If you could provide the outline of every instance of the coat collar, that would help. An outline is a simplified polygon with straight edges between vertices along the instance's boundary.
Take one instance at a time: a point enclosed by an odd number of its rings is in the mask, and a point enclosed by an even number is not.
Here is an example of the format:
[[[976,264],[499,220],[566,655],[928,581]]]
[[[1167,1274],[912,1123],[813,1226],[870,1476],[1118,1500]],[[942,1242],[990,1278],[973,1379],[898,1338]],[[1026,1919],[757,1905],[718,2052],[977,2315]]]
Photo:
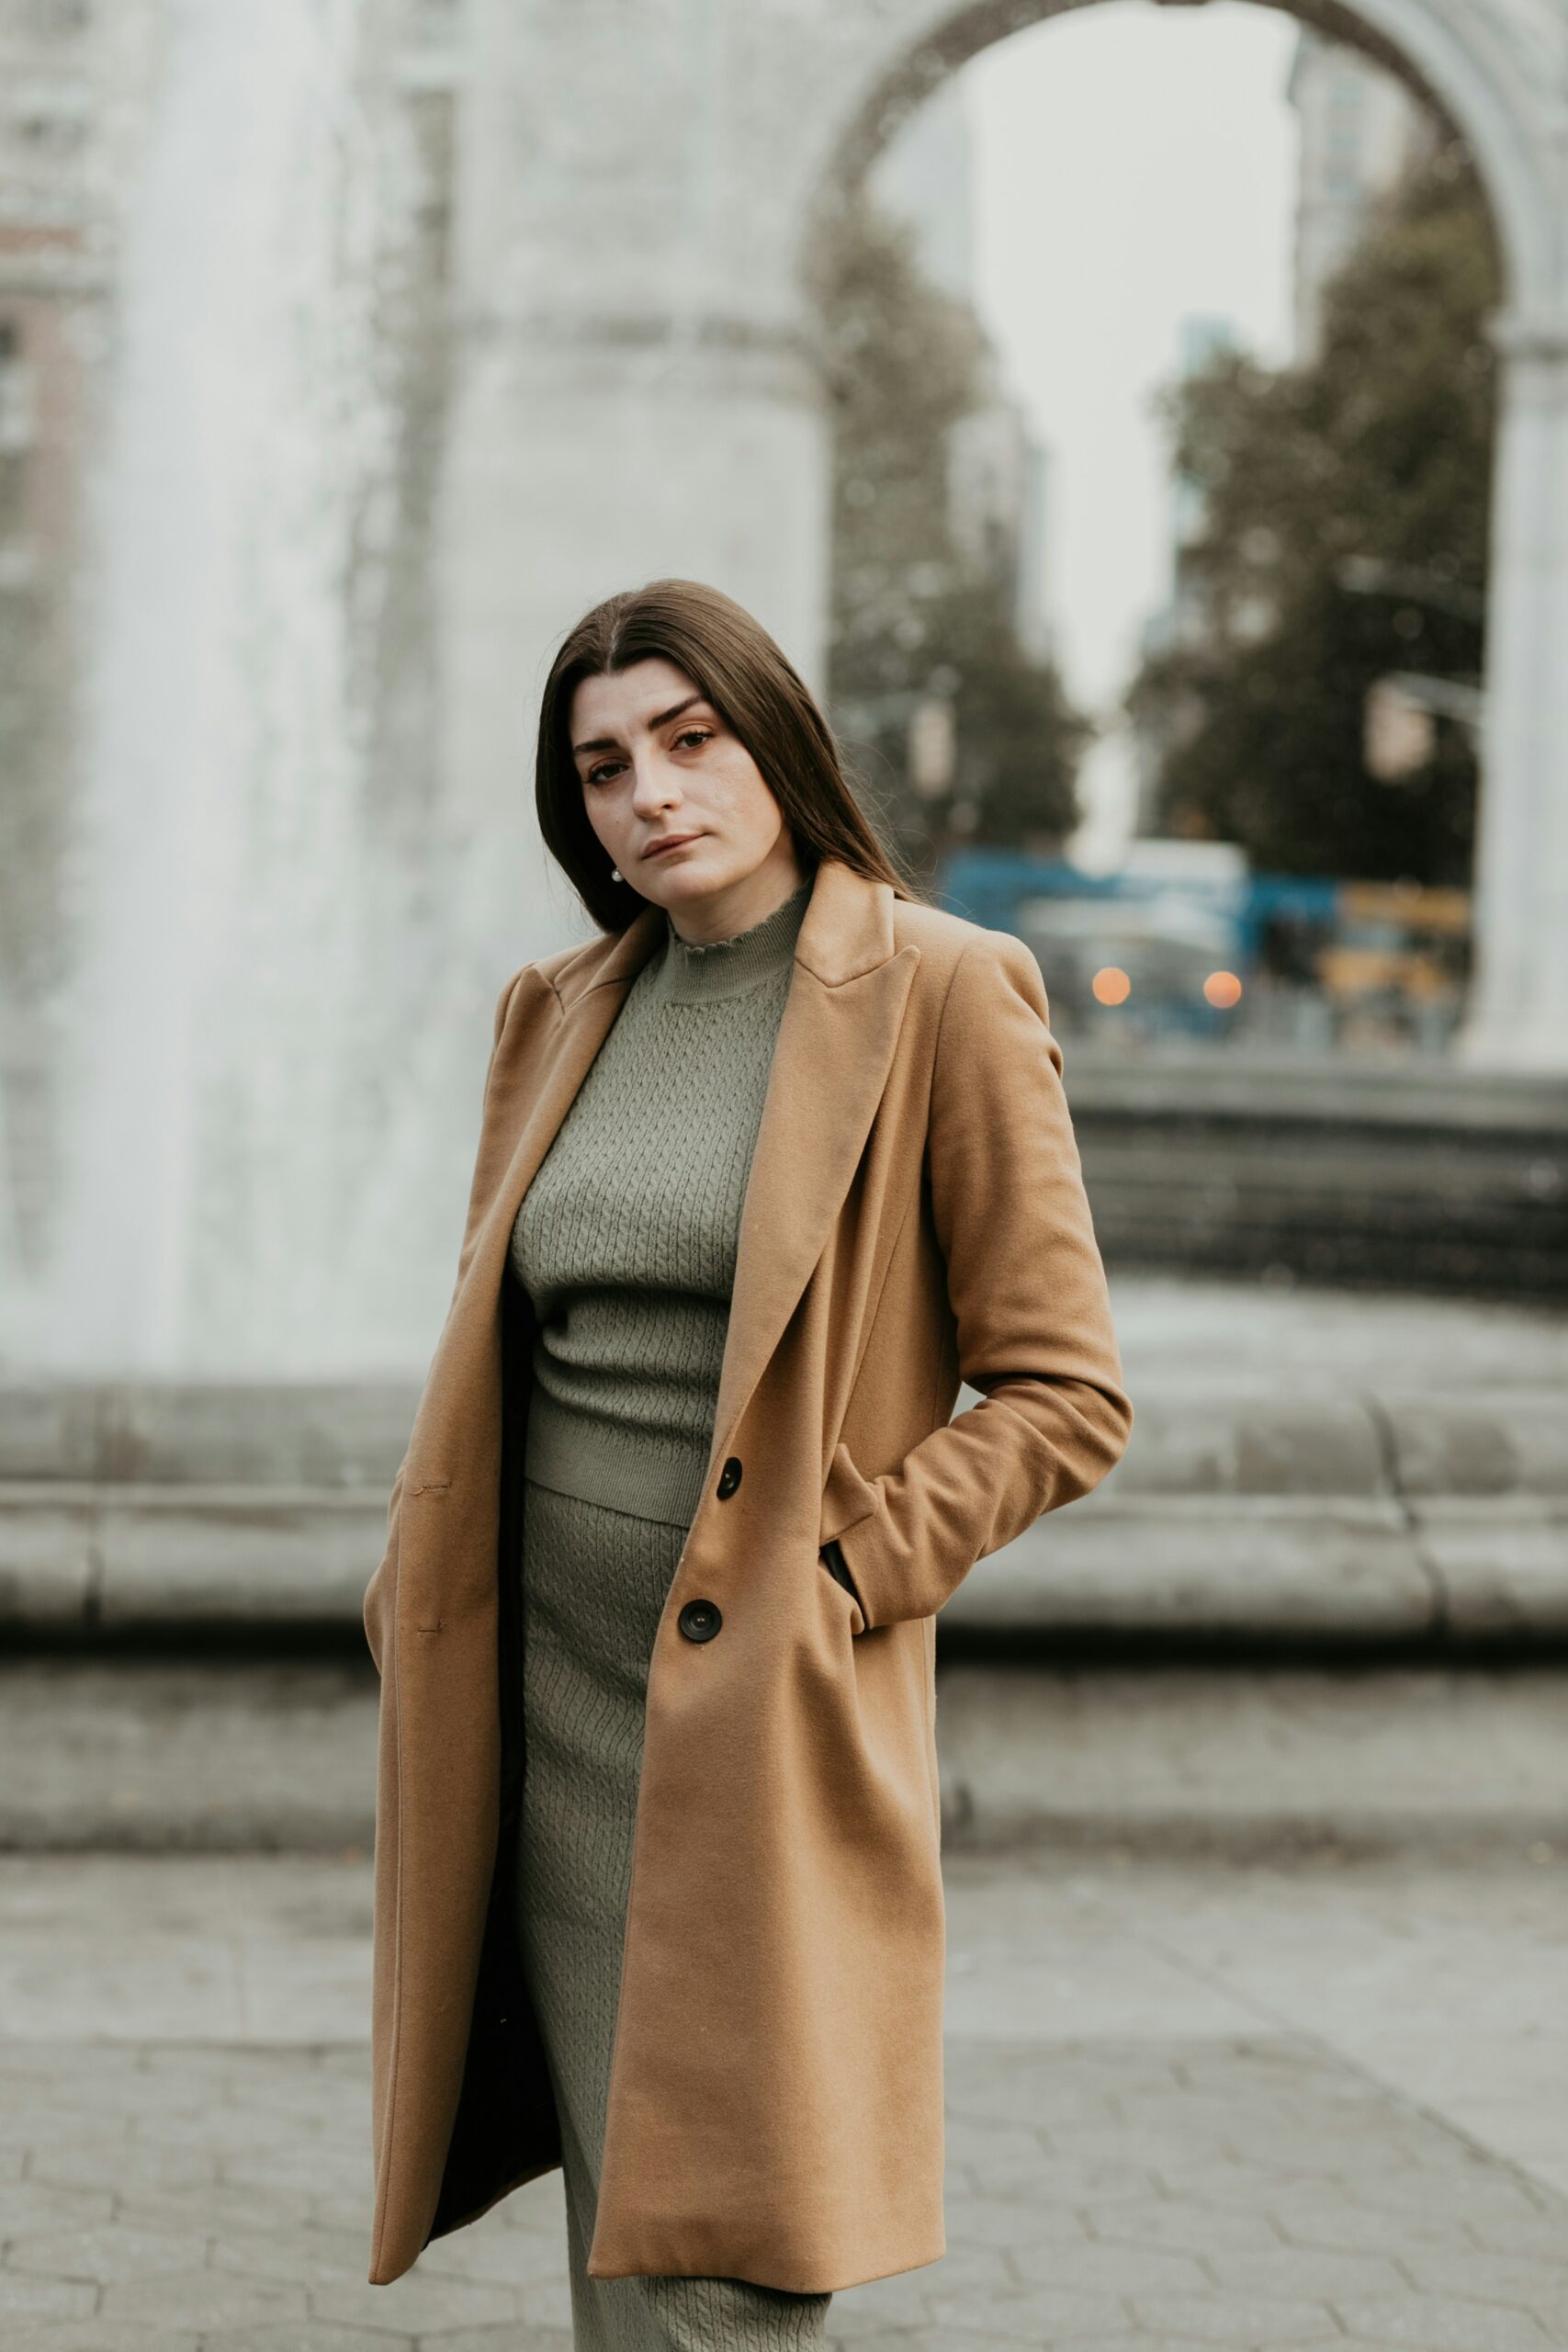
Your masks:
[[[892,885],[861,876],[839,860],[821,859],[795,944],[795,969],[778,1032],[740,1223],[737,1267],[716,1406],[712,1461],[723,1459],[739,1419],[832,1236],[887,1081],[920,949],[911,943],[895,949]],[[497,1305],[515,1213],[636,977],[662,935],[663,910],[650,906],[620,933],[590,944],[551,976],[565,1016],[544,1071],[502,1115],[516,1122],[509,1162],[459,1279],[459,1287]]]
[[[836,987],[866,972],[894,956],[893,890],[889,884],[868,878],[837,859],[824,857],[818,863],[808,904],[795,942],[795,960],[809,968],[826,986]],[[604,986],[628,987],[639,968],[659,949],[666,932],[663,908],[650,903],[622,931],[589,944],[557,971],[554,986],[568,1014],[589,991]]]

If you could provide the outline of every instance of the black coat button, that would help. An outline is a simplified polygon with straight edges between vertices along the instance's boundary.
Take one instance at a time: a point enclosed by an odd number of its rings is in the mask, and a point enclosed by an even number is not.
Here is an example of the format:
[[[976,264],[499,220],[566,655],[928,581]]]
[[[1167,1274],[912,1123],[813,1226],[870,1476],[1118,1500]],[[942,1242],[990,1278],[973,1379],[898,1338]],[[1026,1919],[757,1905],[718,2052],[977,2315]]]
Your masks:
[[[727,1499],[736,1491],[741,1480],[743,1465],[738,1457],[730,1457],[724,1463],[716,1489],[717,1499]]]
[[[679,1613],[678,1622],[680,1630],[685,1637],[694,1642],[706,1642],[716,1635],[722,1623],[721,1612],[714,1602],[704,1600],[694,1600],[683,1605]]]

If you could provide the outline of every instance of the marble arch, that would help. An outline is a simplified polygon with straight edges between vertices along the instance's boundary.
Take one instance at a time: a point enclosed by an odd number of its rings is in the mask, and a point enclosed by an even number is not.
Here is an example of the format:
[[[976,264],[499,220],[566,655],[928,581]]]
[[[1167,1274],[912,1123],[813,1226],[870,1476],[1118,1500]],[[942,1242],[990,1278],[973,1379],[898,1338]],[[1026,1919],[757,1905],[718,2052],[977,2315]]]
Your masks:
[[[446,775],[482,809],[514,805],[518,648],[546,648],[584,604],[629,580],[675,571],[714,579],[761,615],[813,677],[821,677],[827,600],[829,436],[802,285],[818,212],[926,91],[983,48],[1043,18],[1100,0],[688,0],[614,12],[476,2],[461,166],[457,297],[461,354],[446,499]],[[1479,969],[1464,1055],[1489,1065],[1568,1070],[1568,0],[1293,0],[1288,13],[1373,52],[1438,103],[1467,136],[1488,187],[1505,254],[1507,296],[1494,330],[1501,364],[1478,896]],[[541,875],[529,921],[537,948],[570,933],[558,896]]]

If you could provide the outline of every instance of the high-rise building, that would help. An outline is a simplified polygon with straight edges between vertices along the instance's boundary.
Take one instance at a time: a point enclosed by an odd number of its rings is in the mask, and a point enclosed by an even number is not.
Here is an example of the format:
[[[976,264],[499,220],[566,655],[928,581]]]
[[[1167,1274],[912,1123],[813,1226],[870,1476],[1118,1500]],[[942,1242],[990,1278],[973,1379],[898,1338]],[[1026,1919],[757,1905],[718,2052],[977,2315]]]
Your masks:
[[[1299,123],[1298,189],[1294,247],[1294,315],[1296,358],[1309,362],[1317,349],[1324,290],[1360,235],[1371,209],[1393,188],[1432,135],[1434,119],[1393,75],[1357,51],[1304,28],[1300,35],[1286,91]]]
[[[1044,655],[1051,641],[1046,583],[1049,452],[1020,402],[1005,385],[998,357],[978,322],[974,232],[974,152],[962,81],[948,80],[914,114],[880,156],[870,176],[871,192],[880,207],[913,230],[919,264],[929,280],[971,313],[982,349],[986,388],[981,401],[954,426],[948,453],[949,519],[955,545],[971,568],[998,581],[1005,589],[1019,641],[1029,652]]]
[[[1173,473],[1169,493],[1169,571],[1167,599],[1145,619],[1141,634],[1142,654],[1146,661],[1175,647],[1189,646],[1201,639],[1212,624],[1208,604],[1191,563],[1191,550],[1202,537],[1207,514],[1201,486],[1179,469]],[[1139,835],[1151,831],[1157,821],[1157,801],[1164,761],[1173,743],[1169,731],[1154,729],[1145,718],[1134,730],[1135,815],[1133,831]],[[1178,381],[1186,383],[1238,346],[1234,322],[1222,315],[1193,314],[1180,322]]]

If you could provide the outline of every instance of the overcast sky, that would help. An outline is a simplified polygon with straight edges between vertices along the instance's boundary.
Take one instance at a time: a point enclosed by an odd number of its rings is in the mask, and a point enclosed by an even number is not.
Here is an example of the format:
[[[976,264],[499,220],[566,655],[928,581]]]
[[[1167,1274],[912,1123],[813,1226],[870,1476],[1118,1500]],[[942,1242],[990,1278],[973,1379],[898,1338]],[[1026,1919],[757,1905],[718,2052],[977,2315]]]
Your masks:
[[[1135,662],[1139,623],[1162,600],[1168,570],[1168,479],[1164,439],[1150,412],[1150,395],[1174,370],[1182,320],[1198,313],[1229,317],[1245,344],[1268,359],[1289,357],[1295,136],[1285,88],[1296,28],[1275,10],[1225,1],[1194,11],[1113,0],[1011,37],[977,57],[962,78],[976,152],[976,220],[979,302],[1012,385],[1053,451],[1049,600],[1070,689],[1095,709],[1114,701]],[[1097,761],[1090,785],[1104,831],[1116,834],[1126,764],[1113,745]]]

